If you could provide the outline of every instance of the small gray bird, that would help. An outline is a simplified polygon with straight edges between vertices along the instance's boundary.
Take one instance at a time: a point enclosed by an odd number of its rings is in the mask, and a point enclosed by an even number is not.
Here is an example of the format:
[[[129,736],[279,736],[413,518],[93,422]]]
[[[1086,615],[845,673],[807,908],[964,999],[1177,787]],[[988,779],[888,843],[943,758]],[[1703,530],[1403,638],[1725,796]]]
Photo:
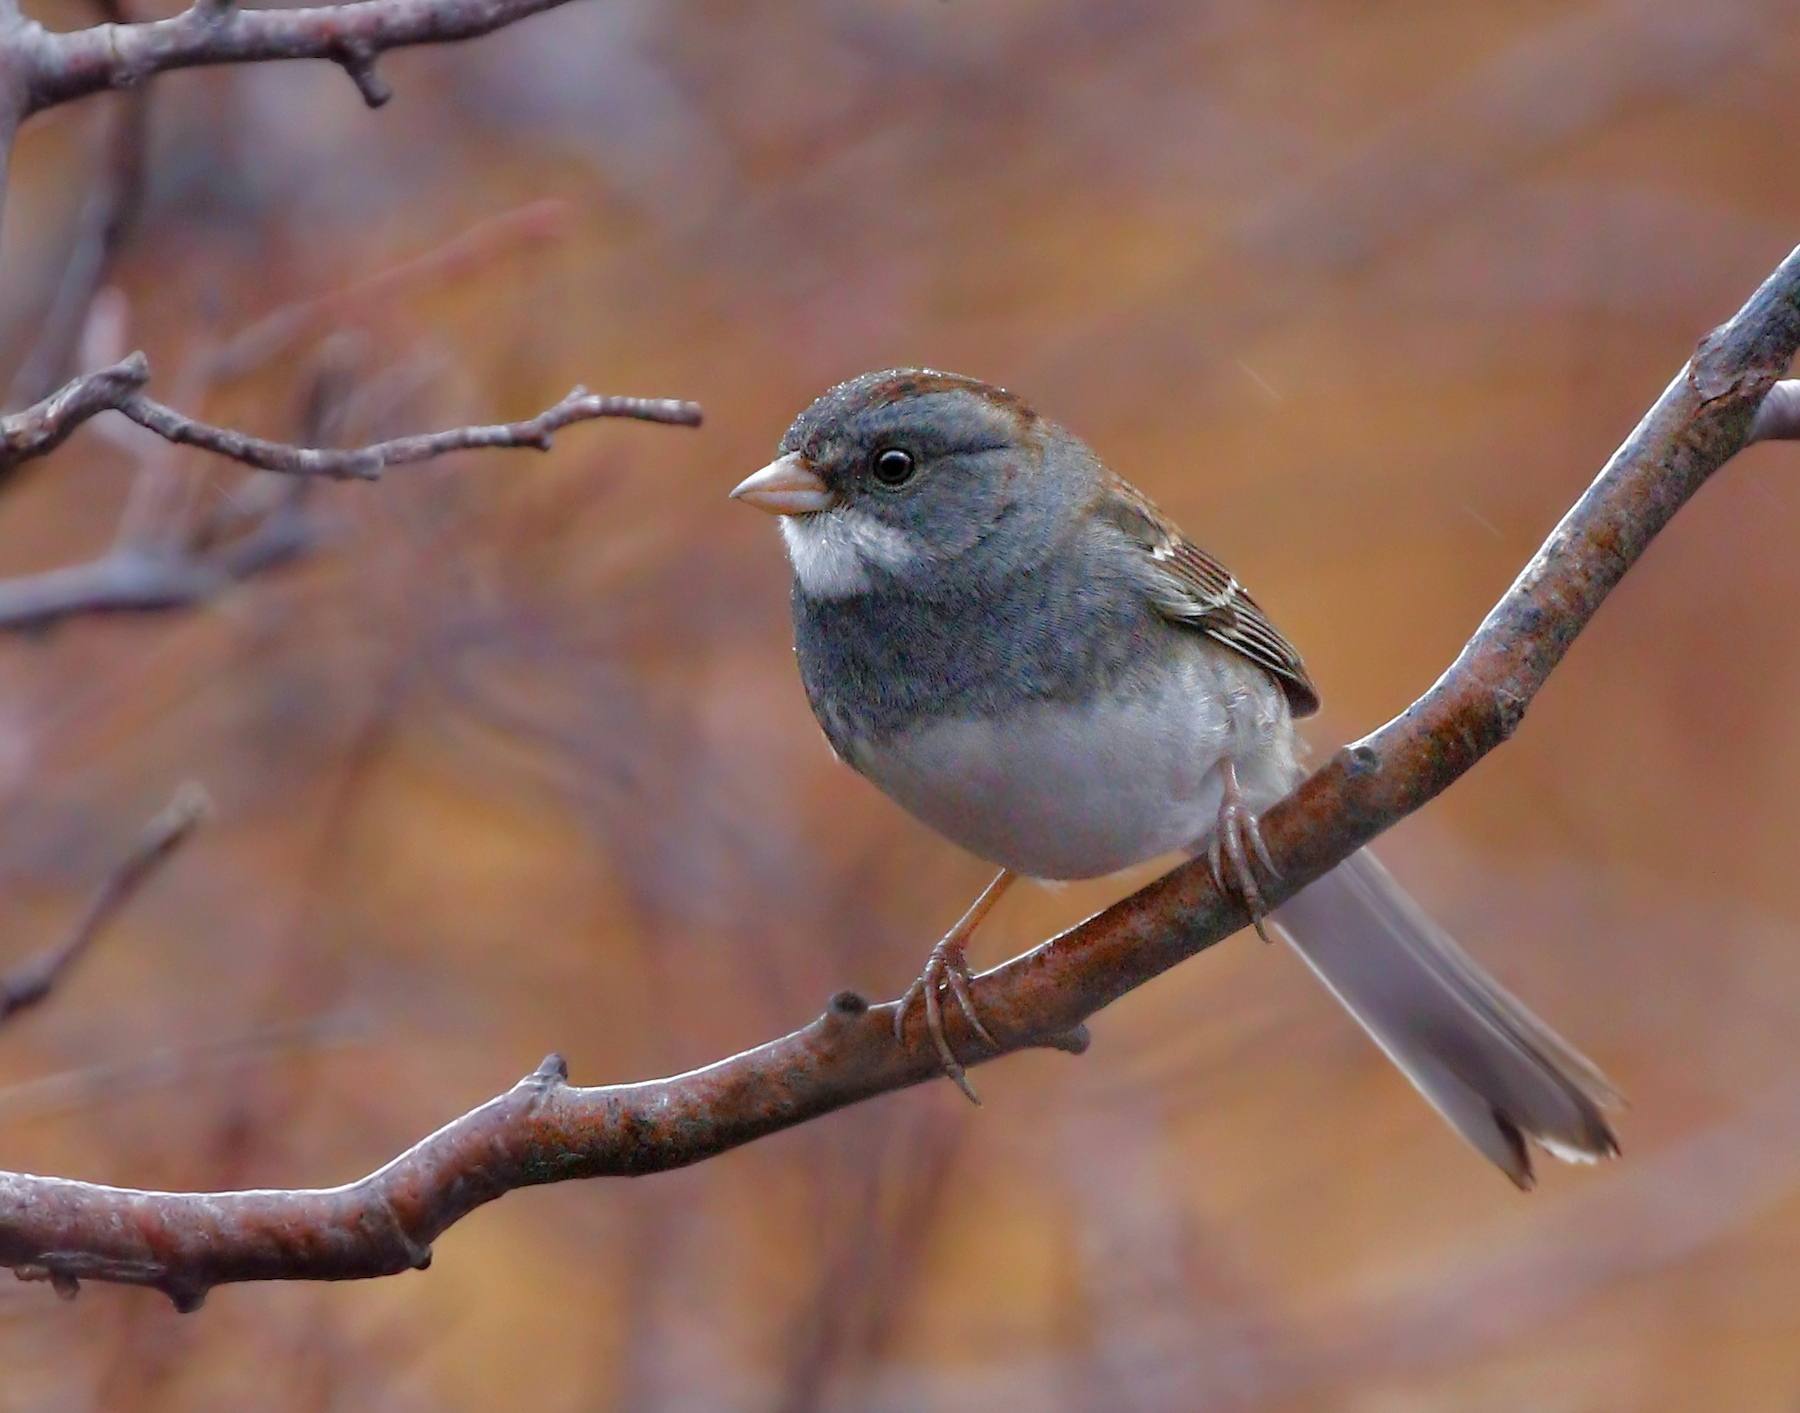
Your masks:
[[[1293,719],[1316,711],[1320,700],[1299,656],[1230,574],[1075,438],[1007,391],[963,376],[909,368],[866,374],[824,393],[786,431],[777,460],[736,487],[732,496],[777,515],[794,572],[792,602],[799,666],[812,708],[836,754],[918,818],[1003,871],[934,952],[897,1014],[896,1033],[918,999],[947,1074],[974,1097],[943,1028],[940,991],[956,1001],[976,1035],[992,1043],[972,1002],[964,943],[1016,874],[1064,880],[1105,875],[1172,850],[1207,851],[1216,879],[1240,892],[1262,933],[1265,912],[1255,865],[1273,871],[1255,821],[1300,779]],[[1594,1161],[1619,1151],[1601,1107],[1618,1097],[1602,1074],[1477,967],[1364,850],[1268,914],[1302,957],[1449,1124],[1523,1189],[1533,1180],[1528,1138],[1564,1160]]]

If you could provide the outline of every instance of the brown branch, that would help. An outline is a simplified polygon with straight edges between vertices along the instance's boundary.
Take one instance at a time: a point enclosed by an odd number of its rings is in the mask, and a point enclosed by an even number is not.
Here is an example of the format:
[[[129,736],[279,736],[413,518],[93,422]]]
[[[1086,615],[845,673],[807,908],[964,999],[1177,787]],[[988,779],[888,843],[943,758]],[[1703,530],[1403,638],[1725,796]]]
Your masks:
[[[559,5],[566,0],[362,0],[358,3],[297,9],[239,9],[227,3],[203,0],[169,20],[105,26],[54,34],[26,20],[14,30],[24,72],[21,117],[94,93],[138,85],[156,73],[186,67],[286,60],[325,60],[342,65],[370,107],[385,104],[392,91],[374,70],[380,55],[398,47],[453,42],[478,37]]]
[[[77,378],[35,406],[0,419],[0,471],[53,450],[82,423],[104,411],[115,410],[172,443],[192,445],[260,469],[301,476],[373,480],[388,466],[415,463],[456,451],[485,448],[551,448],[553,433],[573,423],[602,418],[626,418],[693,427],[701,425],[702,411],[694,402],[595,395],[577,387],[556,405],[530,419],[514,423],[468,427],[399,438],[356,449],[305,448],[269,441],[192,419],[140,393],[149,375],[148,362],[140,351],[114,365]]]
[[[426,1266],[436,1236],[477,1207],[519,1187],[597,1176],[642,1174],[684,1166],[865,1099],[939,1076],[940,1069],[916,1019],[903,1045],[892,1036],[893,1003],[875,1007],[845,992],[806,1028],[721,1062],[674,1078],[600,1088],[573,1088],[555,1055],[510,1091],[451,1123],[360,1182],[323,1190],[182,1194],[119,1190],[52,1178],[0,1173],[0,1263],[71,1293],[82,1276],[154,1287],[191,1310],[214,1285],[233,1281],[362,1278]],[[1445,675],[1403,715],[1341,752],[1264,817],[1263,830],[1281,874],[1269,901],[1278,903],[1444,789],[1516,730],[1528,704],[1615,584],[1698,487],[1744,445],[1758,407],[1800,347],[1800,250],[1794,252],[1729,324],[1709,336],[1507,592]],[[1002,1054],[1033,1046],[1080,1047],[1083,1021],[1114,999],[1247,924],[1241,905],[1218,892],[1202,859],[1179,868],[1076,928],[976,979],[977,1001]],[[953,1039],[971,1063],[988,1058],[953,1013]]]
[[[146,825],[134,849],[106,878],[65,940],[0,978],[0,1024],[44,1000],[142,886],[193,832],[211,809],[205,791],[195,783],[181,785],[168,805]]]

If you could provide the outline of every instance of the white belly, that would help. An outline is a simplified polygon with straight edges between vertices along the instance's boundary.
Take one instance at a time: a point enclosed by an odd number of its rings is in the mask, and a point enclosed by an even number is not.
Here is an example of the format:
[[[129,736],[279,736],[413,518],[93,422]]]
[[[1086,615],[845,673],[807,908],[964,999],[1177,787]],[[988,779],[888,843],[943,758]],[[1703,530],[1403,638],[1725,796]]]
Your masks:
[[[1170,851],[1193,848],[1213,830],[1223,794],[1222,762],[1236,762],[1247,803],[1259,810],[1285,793],[1295,777],[1292,729],[1285,700],[1274,680],[1246,659],[1195,635],[1194,646],[1161,682],[1080,710],[1061,704],[1028,704],[999,722],[947,717],[913,732],[855,752],[853,764],[912,814],[976,855],[1031,877],[1066,879],[1101,876]]]

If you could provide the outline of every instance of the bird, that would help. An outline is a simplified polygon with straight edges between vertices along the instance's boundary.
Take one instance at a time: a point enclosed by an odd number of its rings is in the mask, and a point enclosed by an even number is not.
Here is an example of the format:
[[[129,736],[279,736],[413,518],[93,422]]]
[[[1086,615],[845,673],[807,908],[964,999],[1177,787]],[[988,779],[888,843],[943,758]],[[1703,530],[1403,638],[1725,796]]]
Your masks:
[[[945,1074],[976,1099],[943,1025],[945,1000],[959,1007],[976,1041],[997,1049],[973,1000],[965,945],[1016,877],[1058,880],[1101,877],[1173,851],[1206,856],[1219,887],[1237,893],[1266,941],[1271,924],[1450,1126],[1523,1190],[1534,1185],[1533,1146],[1566,1161],[1596,1162],[1620,1151],[1606,1112],[1620,1097],[1600,1070],[1488,976],[1406,893],[1366,847],[1271,911],[1258,878],[1276,876],[1257,819],[1302,778],[1296,721],[1317,711],[1321,698],[1300,656],[1233,575],[1072,433],[1043,417],[1018,394],[971,377],[916,367],[871,372],[829,388],[791,422],[772,460],[729,494],[776,517],[792,570],[791,604],[798,665],[808,702],[834,753],[916,818],[1001,871],[930,955],[896,1010],[895,1034],[902,1042],[909,1008],[920,1003]]]

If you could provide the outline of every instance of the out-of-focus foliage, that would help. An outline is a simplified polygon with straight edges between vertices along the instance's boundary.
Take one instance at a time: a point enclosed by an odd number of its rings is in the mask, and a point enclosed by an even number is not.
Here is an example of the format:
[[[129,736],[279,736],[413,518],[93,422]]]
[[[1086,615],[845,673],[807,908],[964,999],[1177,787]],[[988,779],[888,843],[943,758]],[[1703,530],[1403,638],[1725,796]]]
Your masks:
[[[839,986],[896,995],[984,876],[827,757],[788,655],[785,568],[770,524],[723,499],[816,391],[868,367],[923,362],[1003,381],[1079,431],[1231,565],[1307,655],[1327,700],[1311,738],[1323,750],[1374,725],[1425,686],[1704,330],[1730,313],[1800,233],[1793,150],[1800,44],[1793,5],[1727,0],[1485,6],[1114,0],[804,0],[772,5],[586,0],[470,47],[390,57],[397,101],[372,114],[328,65],[178,74],[156,85],[150,197],[117,276],[165,397],[207,348],[279,304],[336,290],[525,203],[558,197],[567,211],[453,274],[409,281],[184,408],[270,435],[294,435],[323,365],[344,382],[343,438],[536,411],[571,385],[703,401],[703,433],[608,423],[566,431],[552,456],[476,455],[315,496],[323,541],[307,560],[181,615],[84,620],[0,641],[0,915],[8,958],[44,944],[178,779],[204,779],[221,813],[52,1003],[0,1038],[0,1166],[154,1187],[329,1184],[355,1176],[561,1049],[579,1082],[619,1081],[699,1064],[807,1021]],[[1606,1066],[1634,1097],[1620,1165],[1548,1177],[1528,1200],[1461,1147],[1287,953],[1238,938],[1102,1014],[1088,1057],[1027,1056],[978,1072],[979,1112],[942,1084],[865,1106],[683,1173],[515,1194],[448,1233],[430,1273],[352,1287],[226,1288],[188,1319],[143,1291],[0,1288],[0,1409],[1792,1409],[1800,1395],[1800,873],[1799,452],[1775,445],[1745,455],[1683,515],[1571,655],[1513,744],[1383,846],[1390,863],[1480,958]],[[23,357],[94,158],[98,102],[38,120],[18,150],[0,284],[6,365]],[[105,547],[133,474],[129,449],[89,431],[0,497],[0,573],[35,571]],[[997,960],[1120,893],[1120,880],[1010,897],[977,948]],[[244,491],[231,472],[184,460],[202,508]]]

